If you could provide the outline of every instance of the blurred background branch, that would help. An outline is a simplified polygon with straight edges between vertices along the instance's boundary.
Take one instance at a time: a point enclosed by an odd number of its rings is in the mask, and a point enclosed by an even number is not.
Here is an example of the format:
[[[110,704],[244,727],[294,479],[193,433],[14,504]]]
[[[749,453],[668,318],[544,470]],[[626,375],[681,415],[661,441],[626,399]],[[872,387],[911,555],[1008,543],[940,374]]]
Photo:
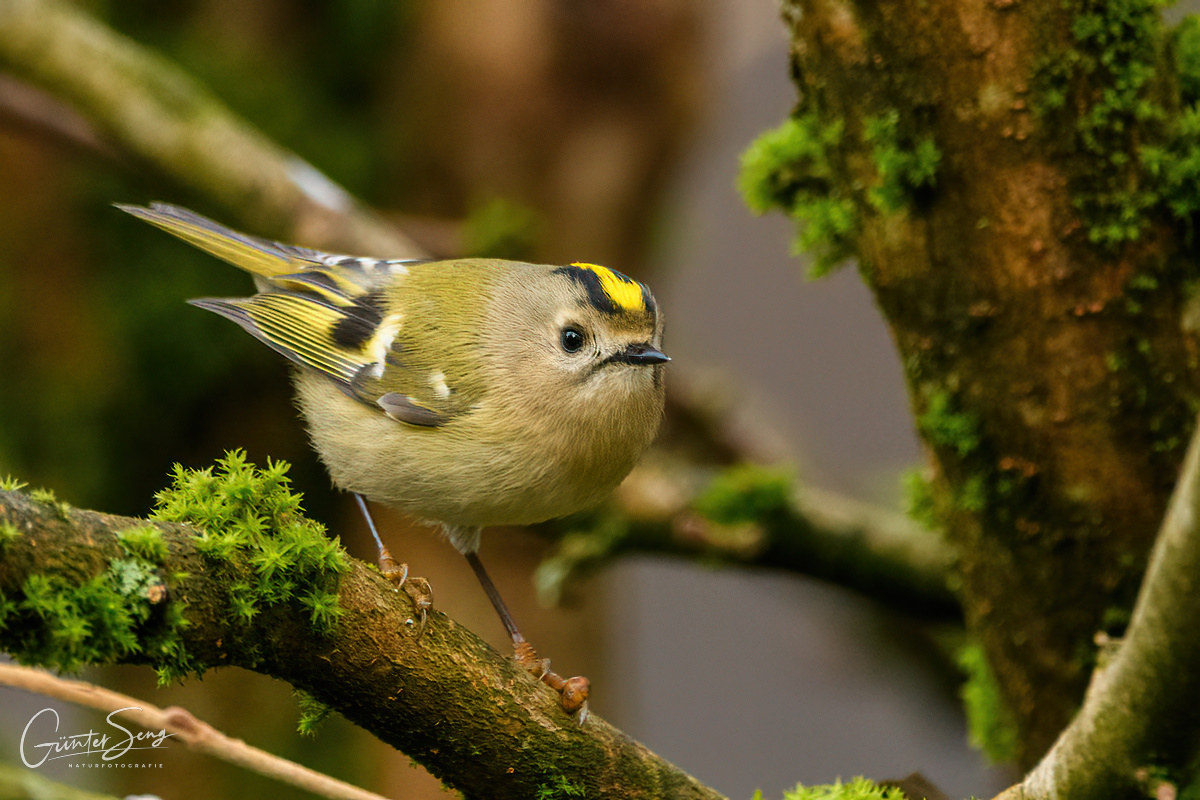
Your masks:
[[[34,96],[8,83],[0,87],[15,95],[5,105],[26,120],[107,155],[116,147],[122,154],[224,207],[238,222],[279,238],[302,241],[328,249],[406,257],[422,255],[416,246],[367,211],[343,189],[293,153],[287,152],[226,108],[218,98],[167,59],[119,35],[76,6],[55,0],[6,0],[0,6],[0,65],[72,106],[82,118],[62,113],[56,104],[35,101]]]

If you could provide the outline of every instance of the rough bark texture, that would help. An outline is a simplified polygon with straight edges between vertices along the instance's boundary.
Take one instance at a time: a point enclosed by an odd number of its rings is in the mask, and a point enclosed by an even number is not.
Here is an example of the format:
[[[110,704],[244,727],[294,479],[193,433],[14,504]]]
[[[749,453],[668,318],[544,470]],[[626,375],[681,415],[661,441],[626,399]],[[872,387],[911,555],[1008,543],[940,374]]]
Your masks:
[[[1082,709],[1043,761],[1005,797],[1017,800],[1105,800],[1116,797],[1174,797],[1181,790],[1185,797],[1194,785],[1194,760],[1200,738],[1200,648],[1196,648],[1195,631],[1200,619],[1200,439],[1195,437],[1189,450],[1181,477],[1159,535],[1127,635],[1111,657],[1095,671]]]
[[[180,664],[180,649],[162,646],[172,637],[163,632],[175,604],[189,623],[176,631],[190,667],[203,669],[227,665],[240,666],[279,678],[303,690],[408,755],[468,797],[513,798],[545,796],[717,798],[721,797],[594,715],[582,726],[562,711],[556,694],[452,620],[434,612],[419,637],[410,598],[360,562],[353,562],[337,587],[340,616],[334,631],[321,635],[300,603],[265,606],[248,621],[231,621],[229,587],[209,559],[195,550],[195,532],[183,525],[158,523],[168,550],[158,573],[138,598],[124,598],[123,607],[149,602],[152,612],[137,628],[139,648],[111,660],[128,663]],[[101,634],[103,607],[85,608],[71,593],[131,558],[116,532],[147,527],[147,522],[36,502],[18,492],[0,491],[0,602],[6,614],[24,614],[21,624],[8,623],[0,633],[0,647],[27,660],[73,634],[61,619],[83,615],[91,629],[82,640],[92,648],[107,649]],[[53,611],[74,603],[70,616]],[[44,626],[30,622],[40,614]]]
[[[961,593],[969,628],[981,641],[1021,728],[1021,763],[1036,761],[1067,723],[1081,698],[1094,657],[1093,635],[1129,608],[1191,428],[1196,388],[1195,351],[1181,330],[1182,291],[1177,238],[1168,224],[1149,222],[1132,232],[1113,228],[1113,221],[1146,194],[1136,152],[1169,114],[1174,83],[1164,63],[1164,36],[1151,6],[1123,5],[1114,38],[1137,46],[1091,53],[1076,24],[1083,16],[1109,13],[1060,3],[856,2],[803,0],[785,3],[800,101],[796,111],[842,127],[832,147],[829,192],[850,202],[857,224],[849,249],[888,321],[905,366],[917,423],[936,469],[941,517],[960,553]],[[902,186],[903,204],[881,195],[897,178],[889,172],[889,147],[911,148],[930,138],[940,152],[935,180]],[[1161,98],[1156,119],[1119,109],[1088,135],[1082,121],[1120,88],[1128,65],[1149,70],[1137,87],[1138,97]],[[881,133],[878,121],[892,114],[895,125]],[[1143,217],[1156,211],[1149,202],[1138,210]]]

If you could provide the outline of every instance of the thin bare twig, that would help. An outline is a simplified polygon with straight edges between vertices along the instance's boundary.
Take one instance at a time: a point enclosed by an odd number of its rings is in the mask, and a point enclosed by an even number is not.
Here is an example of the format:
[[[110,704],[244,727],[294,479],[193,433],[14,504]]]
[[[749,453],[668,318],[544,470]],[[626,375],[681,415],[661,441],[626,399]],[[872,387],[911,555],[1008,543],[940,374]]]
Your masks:
[[[61,678],[39,669],[9,664],[0,664],[0,683],[50,697],[108,712],[121,710],[123,715],[148,730],[165,730],[192,749],[318,795],[338,800],[386,800],[382,796],[341,781],[227,736],[180,707],[160,708],[143,700],[109,690],[86,682]]]

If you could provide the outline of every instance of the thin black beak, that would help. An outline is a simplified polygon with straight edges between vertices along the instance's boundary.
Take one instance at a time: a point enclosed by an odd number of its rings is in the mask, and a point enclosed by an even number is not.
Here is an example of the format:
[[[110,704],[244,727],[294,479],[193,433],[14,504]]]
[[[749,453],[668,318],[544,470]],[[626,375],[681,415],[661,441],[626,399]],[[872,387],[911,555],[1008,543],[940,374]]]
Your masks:
[[[611,356],[606,360],[610,362],[652,366],[669,362],[670,358],[658,349],[647,343],[630,344],[625,350]]]

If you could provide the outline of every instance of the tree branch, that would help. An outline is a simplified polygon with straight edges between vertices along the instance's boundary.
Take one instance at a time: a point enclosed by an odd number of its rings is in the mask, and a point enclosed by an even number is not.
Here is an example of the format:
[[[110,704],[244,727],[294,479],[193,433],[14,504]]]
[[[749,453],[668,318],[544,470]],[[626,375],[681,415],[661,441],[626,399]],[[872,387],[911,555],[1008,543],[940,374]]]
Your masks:
[[[1136,789],[1145,776],[1138,772],[1152,766],[1176,775],[1188,768],[1200,747],[1200,652],[1196,634],[1200,627],[1200,436],[1193,435],[1180,476],[1159,533],[1127,633],[1111,659],[1095,669],[1082,708],[1045,757],[1020,785],[1002,795],[1011,798],[1064,798],[1086,800],[1116,797]]]
[[[167,59],[119,35],[73,5],[52,0],[3,0],[0,4],[0,65],[74,106],[110,142],[159,173],[227,207],[244,224],[255,230],[329,249],[380,254],[395,258],[423,256],[421,249],[359,205],[354,198],[302,159],[278,146],[226,108],[215,96]]]
[[[285,587],[295,598],[333,573],[264,572],[274,545],[290,552],[330,547],[320,532],[303,533],[301,522],[284,514],[285,533],[264,532],[261,546],[227,562],[216,560],[214,547],[236,548],[244,535],[211,531],[200,537],[187,525],[124,518],[34,500],[20,492],[0,491],[0,646],[26,661],[70,663],[69,659],[152,664],[164,675],[233,664],[278,678],[306,692],[405,753],[468,797],[527,798],[549,787],[570,787],[588,796],[718,798],[717,794],[592,714],[584,727],[564,714],[553,692],[444,615],[434,612],[419,637],[412,601],[372,569],[343,555],[336,587],[336,610],[318,615],[316,602],[289,600],[246,607],[247,587],[280,598]],[[263,512],[246,515],[257,526]],[[318,625],[318,616],[336,625]]]
[[[536,583],[545,602],[556,603],[569,585],[616,557],[627,553],[650,553],[697,558],[716,563],[784,569],[833,582],[919,616],[956,619],[962,612],[950,585],[954,553],[940,535],[924,529],[902,515],[838,494],[799,485],[784,471],[742,465],[721,473],[681,460],[669,461],[663,456],[637,468],[619,488],[613,502],[581,524],[578,520],[546,524],[557,531],[558,546],[539,568]]]

